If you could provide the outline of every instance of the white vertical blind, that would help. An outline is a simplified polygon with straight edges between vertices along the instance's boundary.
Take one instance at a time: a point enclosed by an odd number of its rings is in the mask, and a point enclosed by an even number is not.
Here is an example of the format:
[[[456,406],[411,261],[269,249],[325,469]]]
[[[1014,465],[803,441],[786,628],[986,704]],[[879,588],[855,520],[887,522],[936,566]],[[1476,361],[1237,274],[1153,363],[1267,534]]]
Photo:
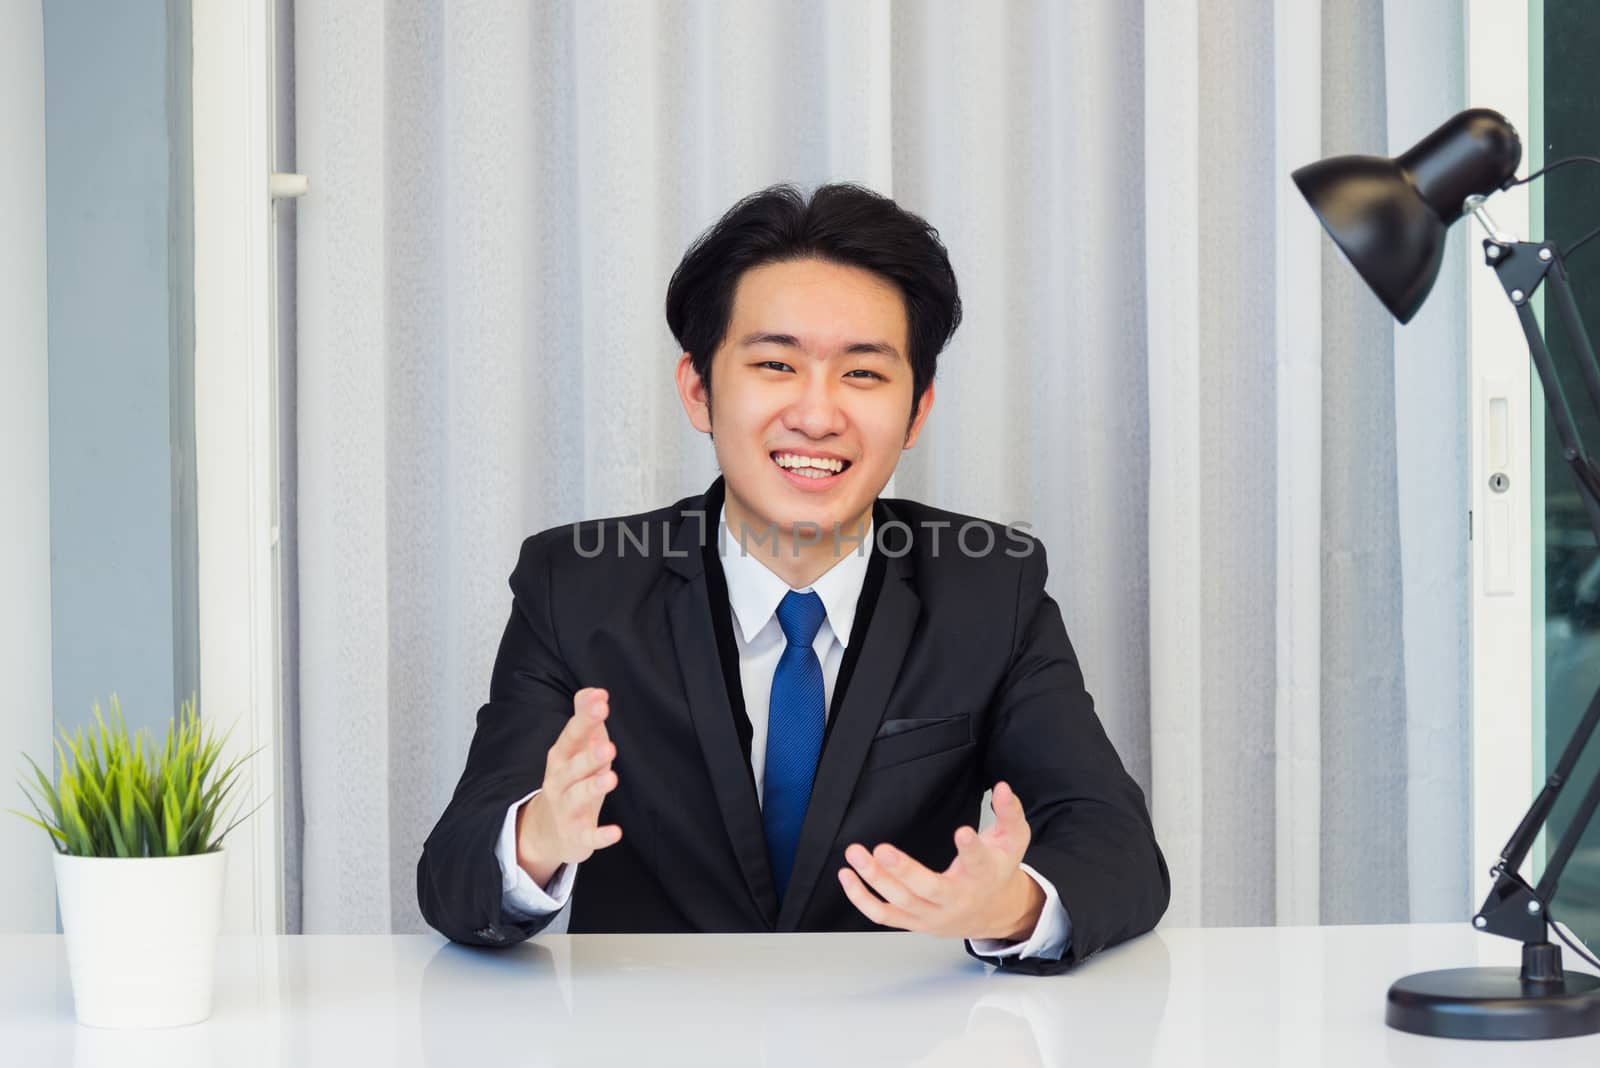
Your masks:
[[[413,871],[421,842],[458,777],[510,598],[505,585],[522,535],[582,517],[639,511],[703,489],[716,474],[709,444],[686,425],[670,385],[676,352],[661,315],[666,280],[689,241],[739,197],[775,181],[861,180],[930,218],[951,249],[968,317],[941,362],[931,423],[896,475],[894,494],[1033,527],[1050,548],[1051,582],[1106,728],[1150,798],[1175,881],[1169,923],[1349,922],[1460,916],[1467,901],[1464,414],[1422,387],[1459,358],[1464,314],[1460,275],[1446,272],[1417,335],[1399,335],[1327,251],[1286,170],[1335,151],[1394,152],[1462,105],[1459,9],[1451,2],[1016,3],[411,2],[303,5],[296,11],[298,163],[314,184],[299,208],[300,729],[305,830],[291,873],[304,881],[304,931],[419,930]],[[1417,377],[1396,378],[1395,352],[1416,353]],[[1434,42],[1417,64],[1386,58]]]
[[[1146,317],[1149,474],[1148,573],[1152,778],[1161,785],[1152,802],[1175,884],[1168,922],[1194,926],[1205,915],[1204,870],[1208,822],[1205,811],[1207,718],[1202,681],[1207,652],[1202,585],[1204,547],[1201,529],[1204,449],[1200,403],[1202,356],[1201,140],[1200,121],[1200,14],[1197,3],[1147,7],[1145,14],[1145,85],[1146,263],[1162,267],[1145,273],[1149,304]]]
[[[1322,779],[1321,775],[1322,449],[1322,390],[1321,269],[1324,234],[1289,176],[1295,168],[1321,156],[1322,44],[1320,11],[1297,0],[1276,0],[1275,9],[1274,99],[1276,275],[1274,331],[1277,354],[1277,523],[1275,763],[1276,919],[1284,924],[1314,924],[1320,921]]]

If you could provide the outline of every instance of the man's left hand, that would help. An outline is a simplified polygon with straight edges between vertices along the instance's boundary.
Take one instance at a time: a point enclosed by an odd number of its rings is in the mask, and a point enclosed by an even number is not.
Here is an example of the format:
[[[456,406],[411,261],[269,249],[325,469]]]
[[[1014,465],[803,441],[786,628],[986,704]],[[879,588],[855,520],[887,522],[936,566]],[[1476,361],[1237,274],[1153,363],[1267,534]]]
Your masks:
[[[869,851],[861,844],[851,844],[844,853],[850,868],[839,868],[838,877],[849,900],[867,918],[880,925],[952,938],[1026,940],[1037,926],[1046,899],[1042,888],[1019,866],[1032,835],[1021,804],[1006,782],[995,785],[991,803],[997,822],[982,834],[964,825],[953,835],[959,854],[943,872],[934,872],[886,842]]]

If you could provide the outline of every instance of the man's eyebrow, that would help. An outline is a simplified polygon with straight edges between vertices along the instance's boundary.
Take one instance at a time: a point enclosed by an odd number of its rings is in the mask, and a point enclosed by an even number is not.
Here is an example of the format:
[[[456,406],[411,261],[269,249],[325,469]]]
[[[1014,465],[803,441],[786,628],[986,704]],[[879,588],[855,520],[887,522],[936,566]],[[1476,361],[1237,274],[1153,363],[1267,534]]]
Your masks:
[[[767,332],[757,332],[745,336],[741,341],[741,346],[748,346],[756,344],[773,344],[788,347],[797,348],[801,347],[797,338],[792,335]]]
[[[740,343],[743,347],[758,344],[773,344],[786,347],[801,348],[799,340],[794,335],[768,332],[757,332],[745,336]],[[885,342],[878,341],[868,342],[851,343],[844,351],[848,354],[872,354],[881,355],[892,360],[898,360],[902,358],[895,347]]]
[[[846,352],[850,354],[877,354],[896,361],[900,360],[900,354],[896,348],[885,342],[858,342],[847,347]]]

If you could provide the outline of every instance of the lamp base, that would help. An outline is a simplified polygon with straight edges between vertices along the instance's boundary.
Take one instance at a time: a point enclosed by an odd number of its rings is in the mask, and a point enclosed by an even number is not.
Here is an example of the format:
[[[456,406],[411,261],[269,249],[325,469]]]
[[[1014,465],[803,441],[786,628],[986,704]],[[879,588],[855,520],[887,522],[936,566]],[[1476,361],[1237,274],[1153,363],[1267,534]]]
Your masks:
[[[1600,977],[1580,972],[1561,972],[1557,964],[1554,978],[1543,981],[1527,981],[1525,969],[1508,967],[1477,967],[1424,972],[1401,978],[1389,988],[1385,1023],[1396,1030],[1438,1037],[1491,1040],[1523,1040],[1568,1037],[1600,1032]]]

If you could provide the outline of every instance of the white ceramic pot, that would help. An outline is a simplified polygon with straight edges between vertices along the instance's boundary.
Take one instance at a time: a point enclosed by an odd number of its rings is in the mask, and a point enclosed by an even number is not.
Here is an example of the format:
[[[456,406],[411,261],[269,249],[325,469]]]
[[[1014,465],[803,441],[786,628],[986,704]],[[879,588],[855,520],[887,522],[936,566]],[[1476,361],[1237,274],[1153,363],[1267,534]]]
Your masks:
[[[202,1021],[211,1014],[216,950],[220,926],[226,852],[217,852],[170,858],[89,858],[55,854],[54,864],[63,931],[67,946],[76,1015],[80,1025],[108,1028],[153,1028],[178,1026]]]

